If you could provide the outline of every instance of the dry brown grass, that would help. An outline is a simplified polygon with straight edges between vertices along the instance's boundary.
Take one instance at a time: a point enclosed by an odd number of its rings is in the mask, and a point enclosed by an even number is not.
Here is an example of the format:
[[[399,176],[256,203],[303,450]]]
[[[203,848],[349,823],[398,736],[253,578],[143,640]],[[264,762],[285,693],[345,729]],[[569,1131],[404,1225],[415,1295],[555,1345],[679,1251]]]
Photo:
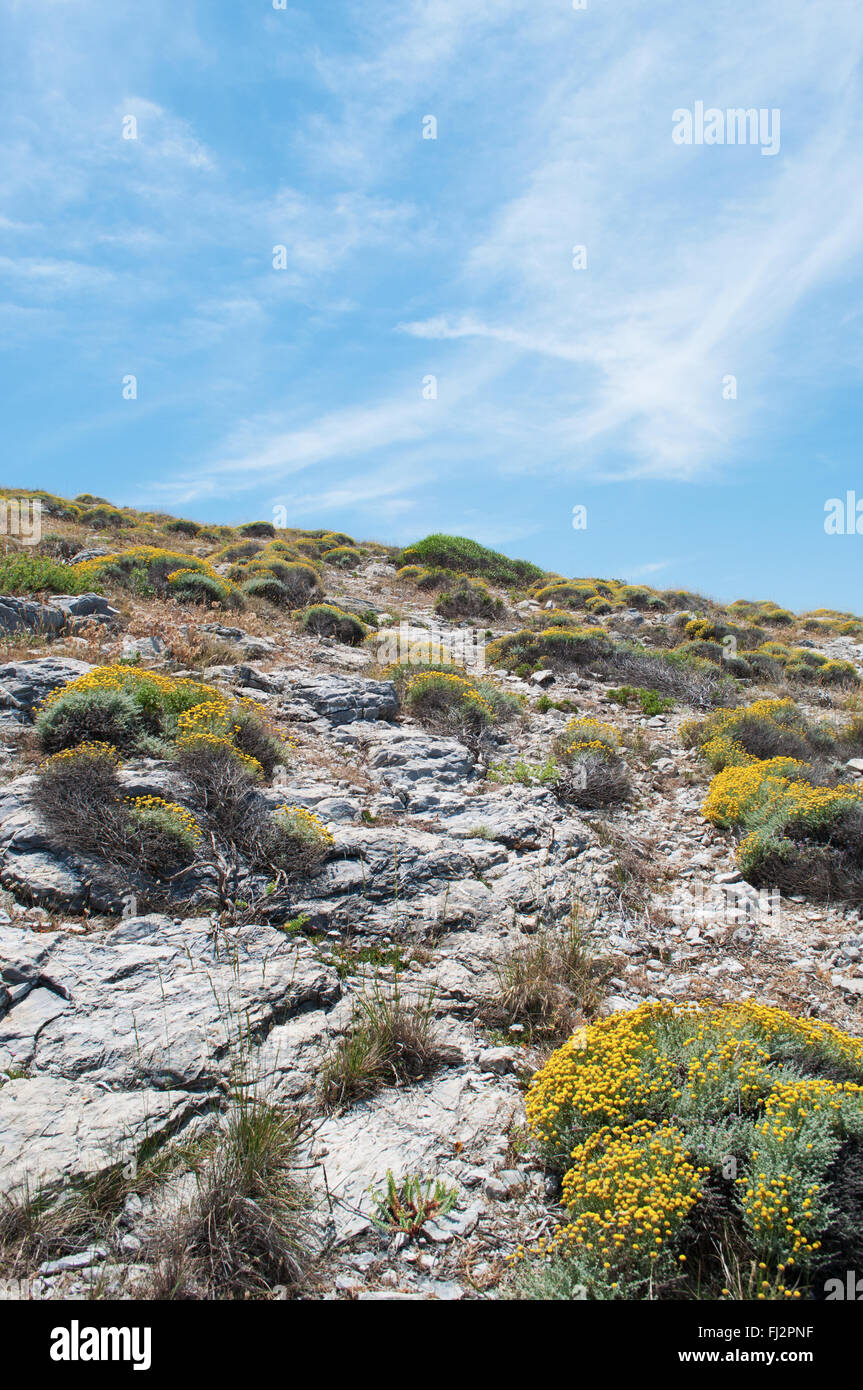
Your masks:
[[[331,1046],[321,1062],[320,1096],[325,1108],[334,1109],[371,1095],[384,1086],[415,1082],[430,1074],[443,1062],[452,1059],[452,1050],[441,1045],[434,1017],[434,995],[430,992],[404,995],[397,978],[393,985],[384,984],[376,975],[367,991],[356,997],[351,1019],[345,1034]]]
[[[303,1125],[294,1114],[249,1094],[237,1098],[223,1127],[213,1136],[197,1172],[198,1193],[156,1233],[146,1253],[153,1264],[153,1277],[145,1296],[157,1300],[201,1300],[263,1298],[277,1286],[293,1289],[307,1276],[322,1246],[308,1188],[299,1169]]]
[[[566,926],[546,927],[510,948],[497,966],[497,995],[483,1006],[482,1019],[488,1025],[506,1030],[517,1023],[528,1027],[528,1040],[568,1036],[580,1019],[593,1017],[604,995],[604,988],[613,968],[611,959],[596,954],[590,924],[583,911],[575,907]]]

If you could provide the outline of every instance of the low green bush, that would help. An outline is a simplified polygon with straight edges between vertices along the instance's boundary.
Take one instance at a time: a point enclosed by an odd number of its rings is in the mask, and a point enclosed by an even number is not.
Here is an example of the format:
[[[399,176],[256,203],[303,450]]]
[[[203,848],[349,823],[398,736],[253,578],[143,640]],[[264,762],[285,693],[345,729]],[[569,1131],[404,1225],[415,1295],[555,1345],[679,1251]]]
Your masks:
[[[0,594],[21,595],[40,593],[75,594],[88,591],[89,586],[85,577],[81,575],[77,567],[61,563],[47,557],[29,554],[9,554],[0,557]]]
[[[410,545],[402,551],[402,564],[416,564],[447,569],[484,578],[490,582],[504,585],[523,586],[544,578],[544,571],[530,562],[512,559],[466,538],[435,533]]]
[[[315,604],[306,609],[301,620],[306,630],[321,636],[331,636],[346,644],[355,646],[360,644],[368,634],[368,629],[359,619],[331,604]]]

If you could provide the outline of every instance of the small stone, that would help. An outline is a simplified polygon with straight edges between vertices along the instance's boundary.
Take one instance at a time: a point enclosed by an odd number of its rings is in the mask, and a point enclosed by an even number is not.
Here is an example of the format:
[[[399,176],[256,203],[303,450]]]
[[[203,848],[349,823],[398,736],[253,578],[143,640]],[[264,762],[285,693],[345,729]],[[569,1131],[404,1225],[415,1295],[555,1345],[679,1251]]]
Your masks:
[[[51,1275],[68,1271],[86,1268],[107,1258],[108,1251],[104,1245],[94,1245],[81,1252],[64,1256],[52,1261],[48,1261],[39,1266],[39,1273],[43,1275]]]
[[[478,1064],[482,1071],[503,1074],[513,1070],[518,1054],[511,1048],[498,1047],[481,1050],[478,1059]]]
[[[489,1176],[485,1181],[483,1185],[483,1190],[484,1194],[489,1200],[500,1201],[506,1200],[509,1196],[509,1191],[505,1184],[496,1176]]]

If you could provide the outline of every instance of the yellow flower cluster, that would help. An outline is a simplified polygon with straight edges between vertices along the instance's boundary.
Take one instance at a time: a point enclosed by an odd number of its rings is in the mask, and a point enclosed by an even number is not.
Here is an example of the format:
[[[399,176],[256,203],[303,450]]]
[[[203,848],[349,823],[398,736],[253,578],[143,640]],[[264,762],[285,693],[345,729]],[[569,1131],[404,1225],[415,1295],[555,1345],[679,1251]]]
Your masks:
[[[588,742],[592,744],[600,742],[616,747],[619,742],[618,730],[613,726],[590,716],[575,717],[567,723],[567,733],[572,734],[576,740]]]
[[[494,711],[489,703],[469,680],[456,674],[425,671],[411,678],[406,687],[406,697],[409,703],[427,693],[447,692],[460,702],[472,707],[489,720],[494,720]]]
[[[747,1000],[728,1007],[720,1013],[727,1016],[729,1026],[732,1030],[740,1026],[756,1028],[763,1037],[772,1044],[773,1051],[789,1044],[802,1044],[813,1049],[828,1050],[837,1061],[850,1068],[863,1068],[863,1039],[845,1033],[830,1024],[811,1018],[800,1018],[774,1007]]]
[[[706,741],[702,746],[701,750],[711,767],[718,772],[729,766],[746,766],[757,761],[754,757],[746,752],[739,741],[725,734],[718,734]]]
[[[104,567],[120,564],[126,569],[137,568],[160,568],[164,570],[170,565],[175,573],[180,567],[205,574],[223,583],[209,560],[149,545],[139,545],[123,551],[95,557],[78,563],[74,568],[79,576],[89,583],[98,578]]]
[[[99,741],[88,741],[56,753],[46,759],[45,766],[57,766],[80,757],[104,759],[110,761],[115,767],[119,767],[121,762],[119,752],[113,745]]]
[[[793,775],[804,771],[804,765],[790,758],[774,758],[753,762],[743,766],[727,766],[714,778],[701,810],[702,815],[714,824],[725,828],[743,823],[757,811],[759,818],[781,813],[785,822],[802,819],[811,824],[829,822],[853,800],[859,800],[863,794],[859,788],[844,784],[833,788],[815,786]]]
[[[562,1199],[570,1217],[543,1250],[546,1254],[565,1246],[578,1246],[609,1269],[627,1263],[642,1265],[652,1262],[675,1240],[685,1219],[699,1199],[703,1179],[710,1169],[696,1167],[690,1160],[682,1132],[674,1126],[642,1120],[625,1127],[603,1127],[571,1151],[572,1165],[562,1183]]]
[[[182,833],[189,835],[197,842],[202,838],[202,831],[196,819],[188,810],[178,803],[168,801],[155,796],[143,796],[125,799],[134,812],[142,813],[153,812],[168,814],[177,824]]]
[[[569,744],[563,751],[563,756],[568,756],[587,751],[595,751],[603,754],[607,756],[612,751],[607,743],[597,739],[592,740],[578,741]]]
[[[299,835],[303,839],[330,844],[334,844],[334,838],[321,819],[309,810],[295,805],[283,804],[273,814],[283,827]]]
[[[202,732],[225,734],[239,732],[240,724],[230,724],[231,712],[231,703],[221,696],[195,705],[178,716],[177,725],[179,738]]]
[[[540,1072],[535,1075],[525,1101],[529,1126],[541,1143],[557,1147],[577,1116],[581,1127],[588,1130],[643,1115],[673,1087],[674,1071],[661,1057],[652,1028],[655,1017],[669,1006],[649,1004],[598,1022],[554,1052]]]
[[[192,731],[181,735],[177,741],[177,746],[182,750],[209,749],[226,749],[236,761],[240,763],[257,778],[264,776],[264,770],[260,762],[251,755],[241,751],[232,742],[229,736],[201,731]]]
[[[569,721],[564,737],[567,741],[559,756],[566,757],[576,757],[582,753],[593,752],[609,758],[617,754],[619,747],[619,736],[614,726],[589,716],[575,718]]]
[[[781,728],[802,730],[804,723],[802,716],[794,700],[789,697],[781,699],[761,699],[747,706],[739,706],[729,709],[715,711],[704,719],[684,721],[680,727],[680,736],[685,743],[703,747],[714,738],[721,737],[735,740],[742,726],[755,721],[769,723]]]
[[[216,688],[189,678],[173,678],[157,671],[124,665],[110,665],[98,667],[50,693],[41,703],[40,709],[47,709],[70,692],[84,692],[104,689],[130,691],[147,687],[163,697],[168,701],[179,696],[184,699],[205,701],[222,698]]]
[[[751,1117],[759,1147],[751,1152],[746,1175],[736,1179],[742,1210],[756,1249],[770,1259],[779,1275],[817,1250],[824,1214],[812,1168],[812,1151],[826,1135],[857,1132],[863,1123],[863,1041],[818,1020],[796,1018],[782,1010],[750,1001],[726,1005],[650,1003],[594,1024],[569,1039],[534,1076],[525,1101],[529,1127],[551,1158],[566,1165],[562,1192],[569,1219],[538,1253],[575,1252],[622,1279],[632,1276],[634,1254],[641,1271],[668,1247],[699,1197],[708,1168],[696,1166],[680,1116],[717,1124],[722,1116]],[[809,1053],[813,1070],[857,1075],[859,1082],[794,1077],[784,1063],[806,1068]],[[796,1296],[786,1282],[762,1284],[780,1296]]]

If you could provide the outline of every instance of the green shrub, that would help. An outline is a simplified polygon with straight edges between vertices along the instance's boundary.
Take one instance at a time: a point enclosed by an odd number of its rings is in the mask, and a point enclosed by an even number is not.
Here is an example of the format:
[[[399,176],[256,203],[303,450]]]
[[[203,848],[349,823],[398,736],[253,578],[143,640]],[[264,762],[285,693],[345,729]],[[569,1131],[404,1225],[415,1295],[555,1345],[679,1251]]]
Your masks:
[[[256,521],[254,522],[244,523],[237,528],[241,536],[255,538],[265,537],[276,538],[276,528],[272,523],[263,521]]]
[[[60,594],[75,594],[87,591],[89,586],[76,567],[64,564],[43,556],[28,554],[10,554],[0,557],[0,594],[23,595],[44,592]]]
[[[532,591],[532,596],[540,603],[551,601],[558,605],[573,608],[585,608],[589,600],[600,598],[593,585],[574,582],[557,582]]]
[[[416,587],[422,591],[438,591],[448,589],[457,583],[459,578],[452,570],[434,567],[422,570],[415,580]]]
[[[164,524],[167,531],[185,535],[189,537],[195,537],[201,533],[202,529],[200,524],[192,520],[177,518],[173,518]]]
[[[523,630],[508,634],[491,643],[487,649],[486,658],[489,664],[512,670],[523,664],[530,670],[545,665],[559,669],[591,663],[600,656],[610,652],[612,648],[611,639],[600,629],[579,629],[554,627],[538,632]]]
[[[134,855],[135,861],[146,873],[158,878],[192,862],[201,839],[201,830],[193,816],[181,806],[153,796],[133,798],[128,801],[128,823],[126,829],[126,849]]]
[[[211,562],[234,562],[252,557],[262,552],[265,548],[262,542],[251,539],[230,542],[214,552],[210,557]]]
[[[225,583],[211,575],[195,570],[181,570],[171,575],[168,584],[168,593],[180,602],[195,604],[214,604],[221,607],[236,609],[242,607],[242,598],[232,585]]]
[[[467,574],[483,577],[490,582],[516,586],[529,584],[544,577],[544,573],[538,566],[522,560],[513,560],[504,555],[486,548],[472,540],[436,533],[403,549],[402,564],[421,564],[458,571]]]
[[[332,549],[324,551],[322,555],[324,563],[338,566],[339,568],[350,569],[356,568],[361,562],[362,556],[358,550],[348,546],[338,546]]]
[[[291,607],[287,589],[274,575],[265,573],[258,573],[242,584],[242,592],[249,598],[265,600],[277,607]]]
[[[81,513],[81,521],[95,529],[119,528],[131,519],[124,513],[110,505],[103,505],[89,508]]]
[[[624,686],[619,689],[614,689],[607,692],[608,698],[623,706],[636,702],[640,705],[641,711],[646,717],[652,717],[666,712],[673,707],[675,701],[661,696],[656,690]]]
[[[126,691],[114,689],[67,691],[36,715],[35,725],[42,747],[51,754],[83,743],[102,742],[123,750],[132,749],[144,731],[142,713],[133,696]]]
[[[495,713],[490,703],[480,693],[475,682],[461,674],[448,674],[431,669],[413,676],[407,683],[405,690],[405,703],[410,712],[431,728],[479,731],[495,722]]]
[[[333,605],[325,604],[316,604],[306,609],[302,617],[303,626],[309,631],[321,636],[331,636],[344,643],[355,646],[360,644],[367,635],[368,629],[358,619]]]
[[[209,562],[197,557],[148,545],[138,545],[122,551],[80,562],[74,568],[84,584],[91,585],[94,581],[107,580],[130,588],[134,577],[145,576],[147,584],[158,594],[167,594],[172,574],[194,571],[210,576],[217,582],[222,582]]]
[[[501,600],[492,596],[483,584],[462,580],[452,589],[440,595],[435,605],[435,612],[450,620],[462,618],[479,618],[488,620],[499,616],[503,610],[503,604]]]

